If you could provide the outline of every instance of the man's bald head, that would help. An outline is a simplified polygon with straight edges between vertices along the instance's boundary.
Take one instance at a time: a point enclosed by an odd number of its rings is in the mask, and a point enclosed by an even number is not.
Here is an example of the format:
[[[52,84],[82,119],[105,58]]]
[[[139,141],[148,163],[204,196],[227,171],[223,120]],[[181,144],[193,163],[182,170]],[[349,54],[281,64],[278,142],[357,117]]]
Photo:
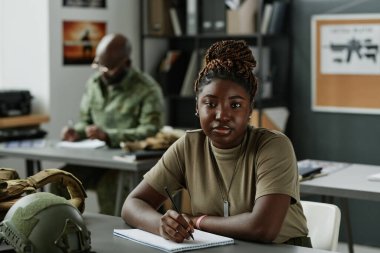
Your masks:
[[[117,84],[123,79],[131,65],[130,55],[131,53],[131,45],[128,39],[124,36],[120,34],[110,34],[103,37],[99,43],[96,50],[96,55],[92,66],[98,69],[101,73],[101,78],[104,84]]]
[[[122,60],[127,59],[130,61],[131,45],[128,39],[124,36],[120,34],[108,34],[102,38],[97,47],[96,52],[96,56],[95,58],[98,63],[111,69],[119,64]]]

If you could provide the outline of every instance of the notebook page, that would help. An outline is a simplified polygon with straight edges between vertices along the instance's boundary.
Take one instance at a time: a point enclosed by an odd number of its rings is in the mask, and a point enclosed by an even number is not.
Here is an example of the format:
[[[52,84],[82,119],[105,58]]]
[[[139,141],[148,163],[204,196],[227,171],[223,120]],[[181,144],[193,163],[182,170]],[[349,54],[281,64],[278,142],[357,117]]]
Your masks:
[[[193,236],[195,240],[186,240],[182,243],[178,243],[168,240],[167,240],[160,236],[138,229],[114,229],[114,235],[134,241],[150,247],[156,248],[168,252],[178,252],[191,250],[210,247],[225,245],[230,244],[234,244],[234,239],[210,233],[199,230],[194,230]]]

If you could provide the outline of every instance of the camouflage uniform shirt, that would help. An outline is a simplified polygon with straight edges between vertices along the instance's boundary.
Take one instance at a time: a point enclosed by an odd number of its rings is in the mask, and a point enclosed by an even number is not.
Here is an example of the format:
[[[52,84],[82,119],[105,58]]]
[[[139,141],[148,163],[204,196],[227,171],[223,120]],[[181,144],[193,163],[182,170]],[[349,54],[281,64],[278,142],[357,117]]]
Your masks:
[[[164,109],[162,92],[159,85],[149,76],[139,71],[138,69],[131,67],[125,77],[118,85],[107,86],[102,83],[100,73],[94,74],[88,81],[86,85],[86,89],[81,101],[80,110],[80,121],[75,125],[75,129],[79,134],[82,139],[86,138],[85,133],[86,126],[94,124],[106,132],[109,138],[109,147],[119,147],[120,141],[129,141],[145,139],[147,137],[156,134],[163,125],[163,113]]]

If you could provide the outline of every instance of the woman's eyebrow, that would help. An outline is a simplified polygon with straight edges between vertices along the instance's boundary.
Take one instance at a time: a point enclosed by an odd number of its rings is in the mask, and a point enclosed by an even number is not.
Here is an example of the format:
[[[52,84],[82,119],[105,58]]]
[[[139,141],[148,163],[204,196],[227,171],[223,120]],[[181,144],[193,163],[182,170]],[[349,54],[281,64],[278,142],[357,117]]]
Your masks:
[[[245,98],[239,95],[233,95],[235,96],[230,96],[229,99],[241,99],[245,100]]]

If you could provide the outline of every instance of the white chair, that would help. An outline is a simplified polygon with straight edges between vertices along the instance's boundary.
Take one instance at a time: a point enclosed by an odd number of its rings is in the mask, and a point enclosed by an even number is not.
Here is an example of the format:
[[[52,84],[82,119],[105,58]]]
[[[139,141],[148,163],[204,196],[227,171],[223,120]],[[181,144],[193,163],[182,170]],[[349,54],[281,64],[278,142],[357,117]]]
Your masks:
[[[304,213],[306,217],[309,231],[309,236],[311,240],[313,248],[321,249],[325,250],[336,251],[338,246],[338,240],[341,217],[341,213],[339,208],[335,205],[331,204],[315,202],[307,201],[301,201]]]

